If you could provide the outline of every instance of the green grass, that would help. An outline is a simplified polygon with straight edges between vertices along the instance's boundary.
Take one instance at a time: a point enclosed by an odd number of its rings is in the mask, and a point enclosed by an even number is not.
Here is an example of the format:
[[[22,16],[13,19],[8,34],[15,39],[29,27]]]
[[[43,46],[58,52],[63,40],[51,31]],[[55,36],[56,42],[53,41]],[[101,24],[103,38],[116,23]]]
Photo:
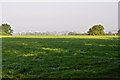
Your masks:
[[[118,61],[119,63],[119,59],[118,54],[120,50],[119,49],[119,43],[118,45],[119,40],[117,36],[68,36],[41,36],[37,37],[37,36],[32,37],[26,36],[20,37],[16,36],[18,37],[3,37],[2,40],[2,62],[3,78],[19,79],[26,78],[88,78],[94,78],[109,77],[107,78],[114,77],[112,78],[118,77],[117,74],[119,66]]]
[[[2,39],[0,37],[0,80],[1,80],[2,76]]]

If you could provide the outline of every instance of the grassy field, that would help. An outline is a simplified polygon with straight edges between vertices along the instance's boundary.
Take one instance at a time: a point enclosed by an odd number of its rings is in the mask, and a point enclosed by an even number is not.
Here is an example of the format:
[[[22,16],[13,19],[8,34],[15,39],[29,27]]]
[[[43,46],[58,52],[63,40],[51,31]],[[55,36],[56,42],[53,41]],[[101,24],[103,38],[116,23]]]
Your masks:
[[[20,36],[11,36],[5,36],[3,37],[2,38],[2,62],[3,78],[19,79],[26,78],[104,78],[115,78],[119,76],[117,73],[118,72],[119,64],[118,65],[119,59],[118,54],[120,50],[119,49],[119,40],[117,36]]]

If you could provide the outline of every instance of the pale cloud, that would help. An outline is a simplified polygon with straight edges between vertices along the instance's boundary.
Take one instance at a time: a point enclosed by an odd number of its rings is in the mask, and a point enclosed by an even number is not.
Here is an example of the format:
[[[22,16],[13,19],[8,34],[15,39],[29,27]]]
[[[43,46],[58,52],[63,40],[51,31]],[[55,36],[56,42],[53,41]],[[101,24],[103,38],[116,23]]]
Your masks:
[[[119,0],[1,0],[1,2],[119,2]]]
[[[30,2],[32,3],[26,2],[23,3],[19,2],[14,2],[8,3],[10,2],[5,2],[2,7],[3,15],[3,23],[8,23],[12,25],[14,29],[15,32],[30,31],[42,31],[40,32],[49,31],[70,31],[85,32],[94,24],[100,24],[98,23],[104,24],[106,32],[107,31],[117,30],[118,28],[118,7],[117,3],[111,2],[96,2],[98,3],[90,2],[91,3],[83,2],[70,2],[72,3],[66,2],[63,3],[59,2]]]
[[[0,23],[2,23],[2,4],[0,2]]]

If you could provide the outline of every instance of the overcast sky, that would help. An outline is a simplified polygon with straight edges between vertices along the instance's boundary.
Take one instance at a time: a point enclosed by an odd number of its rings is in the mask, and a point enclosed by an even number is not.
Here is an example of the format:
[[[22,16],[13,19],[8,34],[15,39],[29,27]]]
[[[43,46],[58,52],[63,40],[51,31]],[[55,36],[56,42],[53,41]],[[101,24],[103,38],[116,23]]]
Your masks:
[[[24,32],[33,31],[31,32],[38,31],[42,32],[51,31],[49,32],[56,31],[75,31],[83,33],[88,31],[89,28],[95,24],[103,24],[106,32],[116,30],[118,29],[118,3],[116,2],[6,2],[2,4],[2,23],[9,23],[12,27],[14,30],[14,32]]]

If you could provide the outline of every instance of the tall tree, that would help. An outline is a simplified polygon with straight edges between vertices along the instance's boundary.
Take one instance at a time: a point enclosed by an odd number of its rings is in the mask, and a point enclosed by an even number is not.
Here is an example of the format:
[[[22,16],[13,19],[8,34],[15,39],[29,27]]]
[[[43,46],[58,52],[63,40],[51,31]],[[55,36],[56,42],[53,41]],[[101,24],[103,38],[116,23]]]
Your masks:
[[[100,25],[95,25],[91,28],[89,29],[88,34],[89,35],[104,35],[105,34],[103,25],[99,24]]]
[[[13,31],[11,28],[12,27],[8,24],[1,24],[0,27],[0,34],[5,35],[12,35]]]

